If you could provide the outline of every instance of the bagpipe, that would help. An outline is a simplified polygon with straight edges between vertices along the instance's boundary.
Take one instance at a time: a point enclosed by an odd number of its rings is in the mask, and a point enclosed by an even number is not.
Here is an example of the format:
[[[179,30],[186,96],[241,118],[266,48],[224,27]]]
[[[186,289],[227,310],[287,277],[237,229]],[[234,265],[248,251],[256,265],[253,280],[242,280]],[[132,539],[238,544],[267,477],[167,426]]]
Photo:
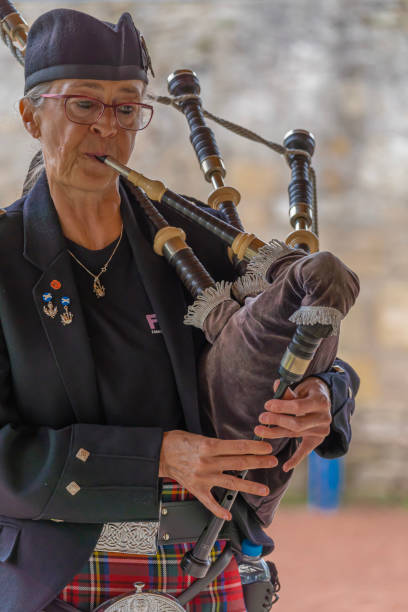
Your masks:
[[[161,181],[150,179],[108,156],[97,158],[130,183],[135,197],[156,231],[153,247],[156,254],[165,257],[194,299],[186,314],[184,323],[202,329],[208,343],[199,362],[199,389],[203,423],[213,435],[226,439],[251,438],[264,404],[270,397],[281,398],[289,386],[299,382],[305,376],[329,370],[336,356],[340,324],[357,298],[359,285],[356,275],[331,253],[318,251],[316,179],[312,164],[315,142],[313,135],[305,130],[293,130],[286,135],[281,146],[240,127],[216,117],[203,109],[198,78],[191,70],[176,70],[168,79],[169,96],[149,96],[159,103],[172,105],[186,117],[190,131],[190,139],[205,178],[213,187],[207,205],[218,212],[213,213],[172,191]],[[267,243],[244,230],[237,211],[240,195],[236,189],[225,184],[226,170],[212,130],[206,124],[207,117],[241,135],[266,145],[284,158],[290,167],[289,198],[289,216],[292,230],[285,242],[275,239]],[[168,225],[164,212],[169,208],[202,227],[224,243],[237,277],[234,282],[214,281],[188,245],[183,229]],[[257,471],[250,478],[266,481],[272,494],[264,499],[242,493],[264,525],[269,524],[292,475],[278,468]],[[183,571],[200,580],[211,574],[209,556],[224,524],[223,520],[213,516],[193,549],[183,560]],[[17,60],[23,64],[28,26],[10,2],[0,0],[1,36]],[[271,441],[274,453],[287,458],[293,454],[298,443],[296,439],[283,438]],[[237,498],[237,491],[225,491],[220,504],[229,511]],[[278,390],[273,394],[273,382],[278,377]]]

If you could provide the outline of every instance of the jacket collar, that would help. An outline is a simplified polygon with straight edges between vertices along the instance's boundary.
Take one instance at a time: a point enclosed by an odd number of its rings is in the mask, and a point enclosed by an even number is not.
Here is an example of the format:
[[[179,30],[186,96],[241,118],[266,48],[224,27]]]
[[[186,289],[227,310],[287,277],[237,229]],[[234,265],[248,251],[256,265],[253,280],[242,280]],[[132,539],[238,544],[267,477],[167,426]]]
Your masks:
[[[56,210],[52,201],[45,172],[44,171],[33,188],[27,195],[24,205],[23,215],[24,217],[24,256],[34,265],[44,271],[60,253],[66,249],[65,239],[62,233]]]
[[[102,417],[100,409],[94,364],[92,354],[80,301],[72,271],[72,266],[57,214],[51,198],[46,177],[44,172],[25,200],[23,213],[24,223],[24,256],[43,273],[33,288],[33,297],[42,325],[58,367],[65,389],[78,422],[87,423],[98,423]],[[70,301],[69,309],[73,316],[72,324],[63,325],[61,315],[65,310],[61,302],[61,297],[68,297]],[[53,307],[58,307],[58,312],[53,319],[44,312],[43,294],[51,294]],[[58,289],[53,289],[53,281],[58,281],[62,286]]]

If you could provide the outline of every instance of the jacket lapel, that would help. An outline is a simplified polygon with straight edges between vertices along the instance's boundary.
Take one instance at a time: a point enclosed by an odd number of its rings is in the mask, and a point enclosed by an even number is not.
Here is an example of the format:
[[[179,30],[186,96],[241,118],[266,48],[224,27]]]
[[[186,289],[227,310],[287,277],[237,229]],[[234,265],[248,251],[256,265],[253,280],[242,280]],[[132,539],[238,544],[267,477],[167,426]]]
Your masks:
[[[101,418],[93,359],[89,343],[83,314],[72,272],[71,263],[56,211],[50,196],[46,177],[44,173],[26,199],[24,206],[24,256],[43,273],[33,288],[33,298],[45,332],[74,412],[79,422],[88,423],[100,422]],[[61,303],[62,297],[70,299],[68,309],[73,315],[72,322],[64,325],[60,316],[64,313],[64,307]],[[42,297],[51,293],[53,308],[58,307],[58,311],[53,318],[45,313],[44,308],[47,304]],[[53,289],[59,285],[52,281],[58,281],[62,287]]]
[[[196,363],[191,329],[183,324],[183,320],[186,310],[186,306],[182,286],[179,280],[164,258],[155,254],[151,246],[139,228],[135,215],[125,190],[121,186],[123,218],[126,231],[142,281],[160,325],[172,365],[187,428],[190,432],[201,433],[201,427],[199,418],[197,392]]]

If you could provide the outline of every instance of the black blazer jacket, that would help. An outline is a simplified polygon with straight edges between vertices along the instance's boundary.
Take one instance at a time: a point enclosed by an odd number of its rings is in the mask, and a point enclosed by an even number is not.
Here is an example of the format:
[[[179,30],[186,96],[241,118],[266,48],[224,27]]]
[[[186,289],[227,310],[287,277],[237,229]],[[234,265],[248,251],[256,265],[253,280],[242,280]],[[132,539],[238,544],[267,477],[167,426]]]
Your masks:
[[[63,235],[44,173],[28,195],[7,208],[0,218],[0,600],[1,612],[39,612],[56,596],[82,566],[93,550],[103,523],[109,521],[158,520],[160,488],[158,469],[162,432],[160,428],[121,427],[104,424],[99,404],[93,361],[84,320]],[[192,432],[201,433],[197,393],[196,358],[203,344],[200,334],[182,324],[186,308],[186,295],[180,283],[166,262],[152,252],[149,234],[132,199],[122,186],[124,226],[144,285],[160,324],[172,365],[187,429]],[[350,435],[348,423],[354,404],[347,388],[358,389],[347,366],[344,374],[324,375],[332,390],[334,410],[341,418],[333,422],[332,441],[326,440],[326,455],[333,456],[346,451]],[[168,210],[167,218],[187,231],[189,242],[215,278],[231,279],[233,273],[222,243],[214,239],[208,249],[208,233]],[[42,295],[49,291],[52,280],[61,281],[63,293],[71,298],[72,323],[66,326],[44,314]],[[249,509],[243,511],[249,532],[255,520]],[[85,462],[77,455],[82,448],[91,453]]]

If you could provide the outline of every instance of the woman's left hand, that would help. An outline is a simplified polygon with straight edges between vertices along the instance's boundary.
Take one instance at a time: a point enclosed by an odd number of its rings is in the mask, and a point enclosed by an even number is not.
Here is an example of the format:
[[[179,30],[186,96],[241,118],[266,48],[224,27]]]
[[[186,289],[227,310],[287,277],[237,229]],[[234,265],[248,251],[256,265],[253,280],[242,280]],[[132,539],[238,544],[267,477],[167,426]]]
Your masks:
[[[302,438],[301,443],[290,459],[281,467],[286,472],[298,465],[310,452],[320,444],[329,433],[332,419],[330,410],[331,406],[330,394],[328,387],[320,378],[308,377],[297,386],[295,390],[288,389],[282,399],[270,399],[264,405],[266,412],[260,413],[259,420],[262,424],[255,427],[254,433],[265,440],[281,438]],[[273,390],[277,389],[279,381],[275,381]],[[272,424],[273,428],[265,427]]]

